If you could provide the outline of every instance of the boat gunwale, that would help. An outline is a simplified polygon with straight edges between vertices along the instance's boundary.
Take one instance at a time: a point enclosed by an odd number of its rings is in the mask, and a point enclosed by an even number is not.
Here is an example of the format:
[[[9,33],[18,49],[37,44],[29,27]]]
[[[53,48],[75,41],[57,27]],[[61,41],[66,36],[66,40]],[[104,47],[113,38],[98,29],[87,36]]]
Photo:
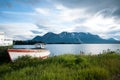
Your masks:
[[[11,52],[45,52],[49,50],[45,49],[9,49],[6,51]]]

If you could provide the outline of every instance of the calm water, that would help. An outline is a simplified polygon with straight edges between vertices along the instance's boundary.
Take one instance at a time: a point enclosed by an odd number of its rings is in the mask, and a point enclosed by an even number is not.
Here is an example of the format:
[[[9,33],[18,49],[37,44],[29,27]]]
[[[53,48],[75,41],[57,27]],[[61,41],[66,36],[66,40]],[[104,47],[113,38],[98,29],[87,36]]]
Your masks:
[[[81,51],[86,53],[87,54],[92,54],[90,53],[94,54],[98,54],[102,52],[104,50],[110,49],[114,51],[117,51],[115,50],[120,49],[120,44],[47,44],[46,47],[49,51],[50,49],[51,55],[69,54],[71,53],[74,54],[80,54]],[[34,45],[14,45],[14,48],[34,48]]]

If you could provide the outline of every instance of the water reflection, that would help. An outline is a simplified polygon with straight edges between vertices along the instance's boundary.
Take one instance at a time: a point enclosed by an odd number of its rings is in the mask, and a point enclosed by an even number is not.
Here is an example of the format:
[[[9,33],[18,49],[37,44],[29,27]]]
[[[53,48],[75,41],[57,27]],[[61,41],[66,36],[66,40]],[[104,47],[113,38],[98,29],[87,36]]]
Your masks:
[[[53,55],[66,54],[64,53],[68,54],[66,53],[80,54],[82,52],[84,52],[86,54],[97,54],[102,53],[103,50],[105,50],[109,49],[113,51],[119,50],[117,51],[120,52],[119,49],[120,51],[120,44],[49,44],[45,47],[50,50],[52,54]]]

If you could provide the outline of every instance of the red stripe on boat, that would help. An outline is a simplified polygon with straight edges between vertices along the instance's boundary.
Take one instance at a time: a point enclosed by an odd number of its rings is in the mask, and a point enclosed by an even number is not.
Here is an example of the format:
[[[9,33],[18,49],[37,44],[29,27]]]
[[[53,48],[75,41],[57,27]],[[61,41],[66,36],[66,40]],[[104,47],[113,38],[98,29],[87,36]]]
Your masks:
[[[23,49],[8,49],[8,52],[39,52],[39,50],[35,50]]]

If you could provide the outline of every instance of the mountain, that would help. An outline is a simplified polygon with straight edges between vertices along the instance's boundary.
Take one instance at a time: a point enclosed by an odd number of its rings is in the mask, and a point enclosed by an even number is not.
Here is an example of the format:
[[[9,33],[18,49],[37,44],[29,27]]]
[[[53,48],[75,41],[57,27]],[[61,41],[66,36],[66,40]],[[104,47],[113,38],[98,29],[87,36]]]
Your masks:
[[[59,43],[68,44],[66,43],[73,44],[88,43],[120,43],[120,41],[118,41],[112,38],[108,39],[103,39],[97,35],[91,34],[91,33],[77,32],[70,32],[72,33],[68,32],[63,32],[59,34],[51,33],[53,32],[49,32],[44,35],[42,36],[37,36],[31,40],[36,41],[41,41],[47,43]]]

